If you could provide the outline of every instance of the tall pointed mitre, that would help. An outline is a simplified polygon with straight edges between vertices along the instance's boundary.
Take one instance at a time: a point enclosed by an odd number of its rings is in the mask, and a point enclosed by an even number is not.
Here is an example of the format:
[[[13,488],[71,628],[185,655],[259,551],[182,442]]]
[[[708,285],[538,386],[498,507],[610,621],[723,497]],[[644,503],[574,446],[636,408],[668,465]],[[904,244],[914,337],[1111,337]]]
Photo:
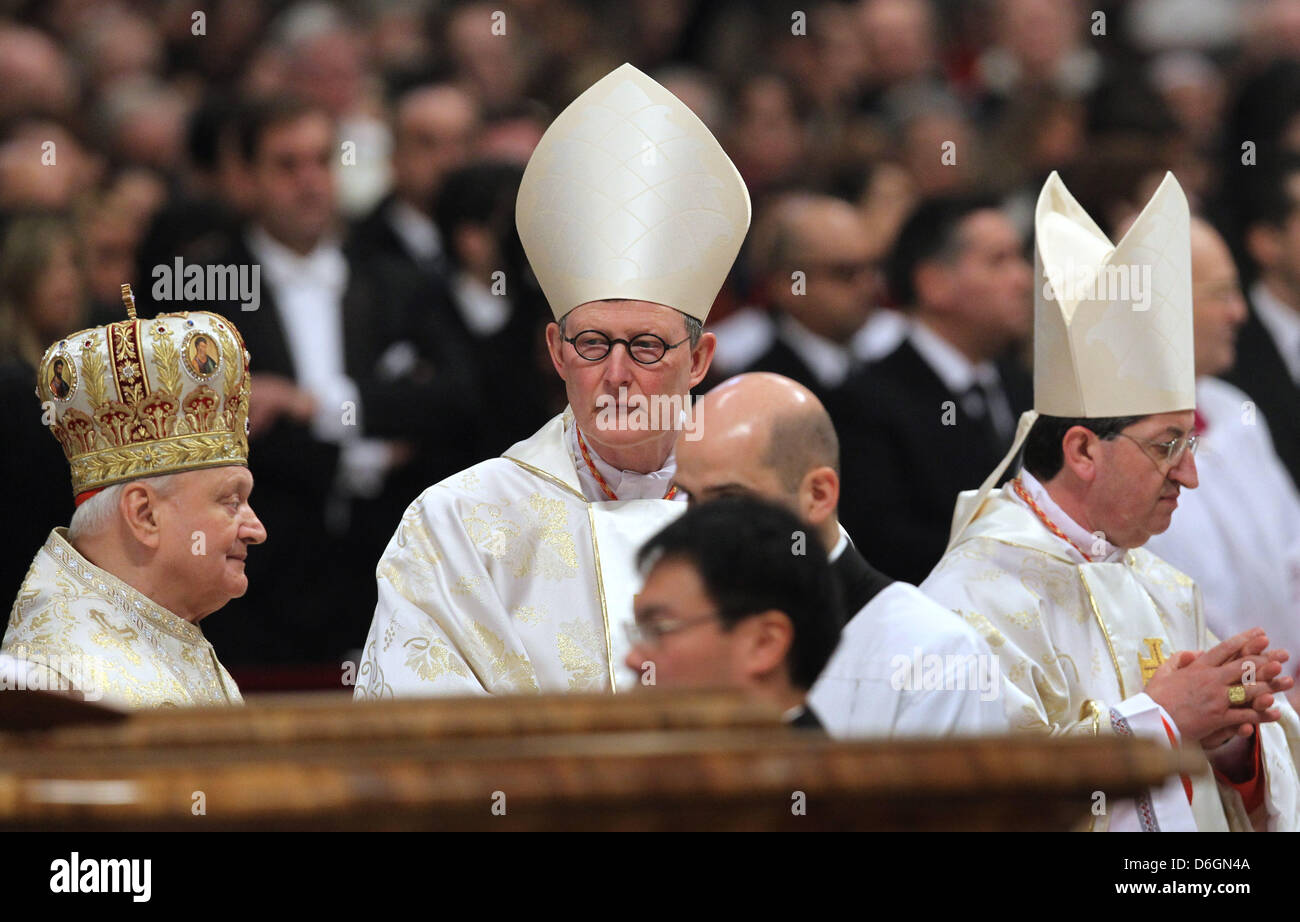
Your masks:
[[[1190,245],[1190,214],[1186,198],[1174,175],[1168,172],[1153,196],[1117,245],[1113,245],[1053,171],[1040,193],[1035,214],[1035,307],[1034,408],[1022,416],[1011,451],[978,491],[963,492],[957,500],[949,546],[981,510],[983,503],[1018,452],[1039,414],[1061,417],[1092,418],[1135,416],[1190,410],[1195,408],[1195,384]]]
[[[159,315],[151,320],[137,319],[129,285],[121,286],[128,319],[77,332],[49,346],[39,365],[37,389],[50,429],[63,448],[70,467],[73,492],[78,505],[104,487],[132,480],[216,466],[248,464],[249,356],[237,328],[225,318],[203,310]]]
[[[630,64],[623,64],[585,91],[557,117],[540,141],[525,170],[517,197],[516,218],[520,238],[530,263],[557,319],[583,303],[607,299],[641,300],[669,306],[704,321],[736,257],[750,223],[751,209],[748,193],[738,171],[706,126],[673,94]]]

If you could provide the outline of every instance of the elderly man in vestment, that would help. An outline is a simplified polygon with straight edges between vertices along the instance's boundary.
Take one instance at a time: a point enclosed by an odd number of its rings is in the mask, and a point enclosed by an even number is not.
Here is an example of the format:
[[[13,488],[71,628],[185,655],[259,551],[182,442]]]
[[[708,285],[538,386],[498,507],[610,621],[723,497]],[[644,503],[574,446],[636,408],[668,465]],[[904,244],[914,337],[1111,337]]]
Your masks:
[[[24,688],[80,692],[85,698],[127,708],[242,703],[239,691],[197,623],[248,589],[243,564],[251,545],[265,541],[266,533],[248,502],[253,480],[247,466],[248,356],[239,332],[227,319],[202,311],[161,315],[150,321],[136,319],[130,291],[124,285],[129,320],[78,332],[50,346],[41,362],[37,391],[69,462],[76,510],[69,526],[54,528],[32,563],[14,603],[0,652],[24,663]],[[200,379],[184,358],[187,343],[199,336],[213,344],[214,375]],[[50,369],[56,362],[71,370],[69,390],[62,397],[50,387]]]
[[[837,511],[840,488],[838,439],[830,416],[812,391],[788,377],[764,372],[741,374],[718,385],[696,403],[697,439],[679,441],[675,484],[687,494],[691,505],[737,495],[761,498],[784,506],[804,522],[813,543],[827,551],[849,618],[836,651],[811,688],[810,701],[826,729],[834,736],[934,736],[1005,732],[996,659],[976,630],[912,586],[882,574],[864,559],[839,521]]]
[[[1283,695],[1294,683],[1280,673],[1288,653],[1270,648],[1263,631],[1243,632],[1220,643],[1207,628],[1199,591],[1192,580],[1142,547],[1150,537],[1168,527],[1181,490],[1197,487],[1188,202],[1170,173],[1118,245],[1112,244],[1053,173],[1040,193],[1036,213],[1035,409],[1022,417],[1012,451],[979,490],[958,497],[949,550],[920,588],[979,628],[1002,661],[1007,713],[1014,728],[1049,733],[1140,735],[1181,750],[1193,769],[1134,799],[1093,805],[1092,828],[1099,830],[1292,830],[1300,828],[1300,792],[1295,761],[1300,722]],[[994,494],[993,485],[1023,444],[1025,457],[1019,474]]]
[[[672,487],[678,431],[689,426],[689,392],[707,373],[716,340],[701,327],[748,230],[751,204],[744,183],[717,141],[682,102],[631,65],[623,65],[593,85],[558,116],[535,149],[521,183],[515,212],[520,239],[557,321],[546,329],[550,357],[566,388],[569,406],[531,438],[426,490],[410,505],[377,567],[378,603],[357,677],[356,697],[622,690],[630,681],[616,675],[628,648],[625,625],[631,623],[635,548],[686,507]]]

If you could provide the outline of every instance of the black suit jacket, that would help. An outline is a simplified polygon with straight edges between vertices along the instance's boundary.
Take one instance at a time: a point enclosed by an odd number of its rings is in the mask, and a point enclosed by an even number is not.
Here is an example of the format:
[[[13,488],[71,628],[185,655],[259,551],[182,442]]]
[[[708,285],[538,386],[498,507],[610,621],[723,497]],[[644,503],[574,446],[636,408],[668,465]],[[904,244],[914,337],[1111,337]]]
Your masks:
[[[376,603],[374,567],[406,507],[424,488],[474,462],[480,390],[461,338],[419,296],[419,282],[399,265],[375,254],[347,249],[349,277],[342,303],[344,366],[359,391],[358,419],[365,437],[405,442],[414,450],[410,462],[389,472],[380,496],[340,502],[335,489],[340,454],[338,445],[316,439],[310,425],[282,417],[250,442],[250,466],[255,482],[251,503],[269,532],[267,543],[250,551],[246,570],[250,586],[247,594],[204,622],[204,629],[227,665],[337,661],[341,654],[362,646]],[[234,321],[251,353],[251,374],[275,374],[296,380],[298,375],[270,285],[263,279],[258,310],[242,311],[238,303],[213,306]],[[387,373],[382,359],[397,343],[415,351],[415,365],[398,377]],[[241,237],[220,262],[241,265],[257,263]],[[331,510],[346,509],[347,531],[340,532]]]
[[[1270,334],[1258,317],[1255,308],[1251,306],[1246,323],[1241,328],[1238,335],[1235,366],[1224,378],[1251,397],[1267,420],[1277,453],[1300,489],[1300,391]]]
[[[963,411],[959,395],[953,394],[908,341],[891,354],[851,376],[828,403],[840,438],[843,479],[839,517],[866,558],[891,576],[919,584],[939,560],[946,545],[957,493],[976,488],[1001,460],[1011,443],[996,435],[987,417],[976,421]],[[1016,415],[1032,404],[1032,381],[1027,371],[1009,360],[998,364],[1003,389]],[[945,424],[946,408],[952,425]]]
[[[832,571],[839,584],[846,620],[850,620],[881,591],[895,581],[870,565],[850,540],[846,548],[832,565]]]
[[[764,352],[742,369],[733,373],[768,372],[783,375],[804,385],[825,403],[831,389],[822,383],[812,369],[789,343],[785,336],[780,319],[782,314],[775,310],[768,310],[767,315],[772,331],[772,340]],[[710,389],[729,375],[718,370],[717,375],[706,379],[706,389]]]
[[[744,372],[769,372],[779,374],[792,379],[805,386],[824,402],[829,391],[819,380],[813,371],[799,355],[782,337],[778,325],[776,338],[767,350],[744,370]]]
[[[810,730],[825,733],[824,726],[820,719],[810,705],[806,703],[802,706],[801,712],[789,724],[789,726],[803,730]]]

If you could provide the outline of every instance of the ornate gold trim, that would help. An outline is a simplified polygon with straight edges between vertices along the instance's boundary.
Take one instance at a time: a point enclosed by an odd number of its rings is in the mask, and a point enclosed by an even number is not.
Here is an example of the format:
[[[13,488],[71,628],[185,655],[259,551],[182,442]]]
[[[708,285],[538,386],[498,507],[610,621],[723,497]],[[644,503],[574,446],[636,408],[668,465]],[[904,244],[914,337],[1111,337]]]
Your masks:
[[[233,432],[219,432],[172,436],[159,440],[97,450],[75,456],[70,461],[74,495],[120,482],[192,469],[229,465],[243,465],[247,463],[246,455]]]
[[[588,503],[587,509],[595,566],[598,593],[604,629],[611,695],[617,692],[616,684],[613,645],[602,573],[594,514],[593,504]]]
[[[501,456],[529,472],[565,490],[569,493],[576,496],[589,505],[590,501],[583,494],[553,475],[528,463],[507,455]]]
[[[1117,681],[1120,688],[1121,700],[1128,698],[1125,685],[1117,656],[1115,652],[1114,646],[1084,571],[1080,568],[1080,578],[1100,629],[1106,642],[1116,674]]]

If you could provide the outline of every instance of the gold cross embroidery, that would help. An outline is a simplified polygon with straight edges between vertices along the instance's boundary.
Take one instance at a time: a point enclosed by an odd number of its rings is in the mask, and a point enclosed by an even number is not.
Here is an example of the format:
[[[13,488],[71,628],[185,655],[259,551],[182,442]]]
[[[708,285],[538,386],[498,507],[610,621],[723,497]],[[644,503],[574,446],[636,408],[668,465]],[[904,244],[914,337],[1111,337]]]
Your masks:
[[[1167,658],[1162,650],[1162,638],[1144,638],[1144,643],[1151,657],[1144,657],[1139,654],[1139,662],[1144,684],[1149,681],[1154,673]]]

